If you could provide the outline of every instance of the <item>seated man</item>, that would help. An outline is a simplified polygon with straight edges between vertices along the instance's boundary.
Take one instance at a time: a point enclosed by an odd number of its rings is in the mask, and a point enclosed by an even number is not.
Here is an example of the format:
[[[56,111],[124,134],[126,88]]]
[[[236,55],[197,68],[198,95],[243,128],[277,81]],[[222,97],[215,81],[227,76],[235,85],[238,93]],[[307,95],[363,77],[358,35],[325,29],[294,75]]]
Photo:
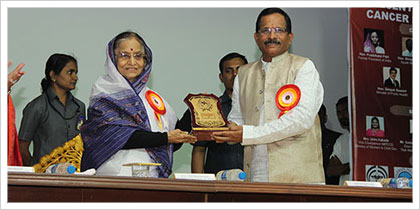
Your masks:
[[[339,185],[343,185],[345,180],[351,180],[351,170],[349,162],[351,157],[351,150],[350,145],[351,143],[349,137],[349,126],[348,103],[348,97],[343,97],[339,99],[336,105],[337,112],[337,116],[342,127],[348,131],[339,137],[334,145],[332,155],[331,153],[330,159],[328,163],[326,173],[328,177],[340,176]]]
[[[320,120],[322,136],[322,144],[323,162],[324,172],[326,180],[326,184],[329,184],[338,185],[339,180],[339,176],[334,176],[328,177],[326,174],[329,158],[331,155],[333,151],[333,147],[337,139],[341,134],[332,130],[327,128],[325,125],[328,119],[326,108],[323,104],[321,107],[318,113]]]

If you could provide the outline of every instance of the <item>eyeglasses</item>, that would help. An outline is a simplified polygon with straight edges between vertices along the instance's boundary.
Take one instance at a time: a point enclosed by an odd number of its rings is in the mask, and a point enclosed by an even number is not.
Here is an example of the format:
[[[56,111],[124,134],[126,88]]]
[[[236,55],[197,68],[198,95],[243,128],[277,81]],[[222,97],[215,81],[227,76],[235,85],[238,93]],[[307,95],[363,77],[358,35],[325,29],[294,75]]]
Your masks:
[[[146,55],[142,53],[137,53],[131,54],[126,52],[122,52],[116,55],[123,61],[128,61],[131,57],[132,55],[134,59],[138,61],[143,60],[141,59],[146,59]]]
[[[276,35],[278,35],[283,34],[287,32],[287,29],[286,28],[276,27],[274,28],[264,28],[260,30],[259,29],[259,33],[263,35],[267,35],[271,34],[271,33],[273,30]]]

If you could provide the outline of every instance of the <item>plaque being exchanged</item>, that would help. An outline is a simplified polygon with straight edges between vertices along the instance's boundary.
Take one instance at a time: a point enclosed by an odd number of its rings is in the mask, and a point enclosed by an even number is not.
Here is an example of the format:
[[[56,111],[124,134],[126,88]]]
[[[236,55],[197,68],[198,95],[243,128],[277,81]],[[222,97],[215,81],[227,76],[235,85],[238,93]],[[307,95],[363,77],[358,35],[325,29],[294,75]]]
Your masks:
[[[228,130],[228,123],[221,110],[221,104],[219,98],[212,94],[188,94],[184,101],[188,105],[191,115],[191,119],[192,129],[191,134],[197,137],[197,140],[202,141],[211,141],[210,135],[212,132],[219,131]]]

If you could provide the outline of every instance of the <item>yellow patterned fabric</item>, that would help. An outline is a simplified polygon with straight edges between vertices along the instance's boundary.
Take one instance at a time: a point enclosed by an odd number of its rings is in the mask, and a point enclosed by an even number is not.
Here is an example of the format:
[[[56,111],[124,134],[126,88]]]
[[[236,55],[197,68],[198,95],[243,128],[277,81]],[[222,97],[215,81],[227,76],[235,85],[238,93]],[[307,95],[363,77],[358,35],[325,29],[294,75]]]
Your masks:
[[[76,168],[78,173],[80,170],[81,159],[83,152],[83,142],[80,134],[77,136],[63,144],[63,145],[56,148],[50,153],[41,158],[39,162],[33,166],[36,173],[44,173],[47,168],[52,165],[59,163],[67,162],[73,164]]]

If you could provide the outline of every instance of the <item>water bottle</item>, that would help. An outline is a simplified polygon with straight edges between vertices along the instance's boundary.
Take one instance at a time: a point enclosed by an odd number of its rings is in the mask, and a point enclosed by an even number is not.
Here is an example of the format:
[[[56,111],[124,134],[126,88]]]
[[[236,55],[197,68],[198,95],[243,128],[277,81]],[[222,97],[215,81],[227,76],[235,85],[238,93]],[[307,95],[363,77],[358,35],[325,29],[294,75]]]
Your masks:
[[[231,169],[227,170],[224,170],[220,171],[216,174],[216,178],[217,180],[234,181],[243,181],[246,179],[247,175],[247,174],[240,169]]]
[[[46,170],[45,173],[56,174],[65,174],[63,175],[70,174],[74,174],[76,171],[76,167],[74,166],[70,163],[60,163],[49,166]]]

